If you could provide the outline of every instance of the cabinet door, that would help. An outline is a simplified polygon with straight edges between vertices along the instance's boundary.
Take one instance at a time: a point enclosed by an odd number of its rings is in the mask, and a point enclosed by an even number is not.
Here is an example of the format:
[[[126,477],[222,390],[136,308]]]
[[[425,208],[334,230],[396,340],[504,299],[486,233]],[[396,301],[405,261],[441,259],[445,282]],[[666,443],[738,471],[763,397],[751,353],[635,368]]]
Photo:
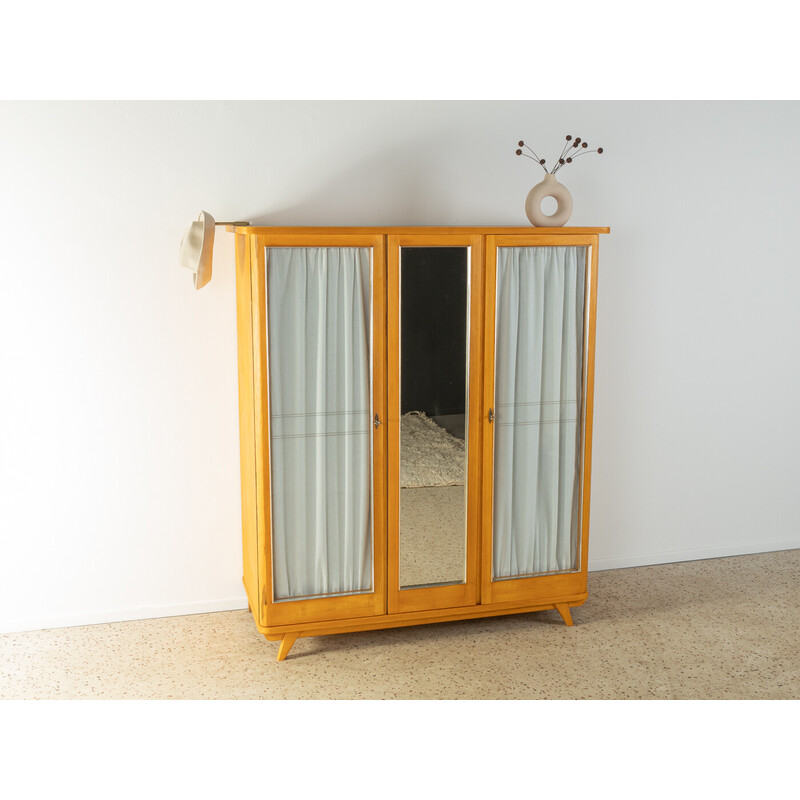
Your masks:
[[[279,235],[257,236],[254,257],[260,285],[260,375],[263,430],[263,554],[262,575],[267,626],[361,617],[385,613],[385,535],[384,474],[385,446],[384,341],[384,244],[382,236]]]
[[[460,234],[388,236],[388,381],[388,602],[390,614],[475,605],[477,601],[480,470],[482,275],[482,237]]]
[[[586,592],[586,546],[588,541],[594,325],[596,286],[597,236],[563,236],[487,237],[485,416],[483,423],[485,467],[483,501],[482,602],[527,604]]]

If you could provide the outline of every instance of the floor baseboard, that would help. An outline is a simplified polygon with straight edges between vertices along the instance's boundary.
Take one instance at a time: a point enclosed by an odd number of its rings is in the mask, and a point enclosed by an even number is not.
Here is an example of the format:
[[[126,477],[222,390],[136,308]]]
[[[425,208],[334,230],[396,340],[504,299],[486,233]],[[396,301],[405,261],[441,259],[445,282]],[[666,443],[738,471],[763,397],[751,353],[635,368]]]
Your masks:
[[[12,633],[53,628],[60,628],[148,619],[235,610],[247,609],[248,605],[246,596],[243,591],[240,597],[208,601],[200,601],[162,606],[145,606],[99,612],[13,620],[0,620],[0,633]]]
[[[148,606],[91,613],[84,613],[55,616],[0,620],[0,634],[89,625],[247,609],[247,597],[243,594],[238,597],[207,601],[200,601],[163,606]],[[788,539],[774,542],[745,545],[710,547],[606,558],[590,558],[589,565],[590,572],[682,562],[789,550],[800,549],[800,539]]]
[[[788,550],[800,549],[800,539],[788,539],[769,543],[747,544],[732,546],[706,547],[693,549],[660,552],[619,557],[601,558],[593,558],[590,553],[589,566],[589,572],[644,566],[655,566],[663,564],[737,556]]]

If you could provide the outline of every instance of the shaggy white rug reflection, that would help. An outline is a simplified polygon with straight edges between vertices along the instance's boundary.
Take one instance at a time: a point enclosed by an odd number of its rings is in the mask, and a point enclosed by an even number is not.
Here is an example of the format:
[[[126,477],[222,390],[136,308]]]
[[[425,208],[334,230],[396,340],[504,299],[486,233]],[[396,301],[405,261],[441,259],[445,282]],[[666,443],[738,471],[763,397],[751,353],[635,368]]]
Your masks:
[[[412,411],[403,415],[401,419],[401,456],[400,476],[401,486],[406,488],[440,486],[452,486],[463,485],[465,481],[465,442],[451,435],[422,412]]]

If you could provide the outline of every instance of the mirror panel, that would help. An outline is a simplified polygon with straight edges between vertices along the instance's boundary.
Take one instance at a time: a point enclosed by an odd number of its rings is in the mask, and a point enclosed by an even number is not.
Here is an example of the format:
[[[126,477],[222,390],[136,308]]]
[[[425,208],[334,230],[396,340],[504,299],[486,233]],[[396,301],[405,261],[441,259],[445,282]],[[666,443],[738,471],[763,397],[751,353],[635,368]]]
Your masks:
[[[400,487],[399,570],[401,590],[464,583],[466,575],[466,478],[467,474],[470,247],[400,247]]]

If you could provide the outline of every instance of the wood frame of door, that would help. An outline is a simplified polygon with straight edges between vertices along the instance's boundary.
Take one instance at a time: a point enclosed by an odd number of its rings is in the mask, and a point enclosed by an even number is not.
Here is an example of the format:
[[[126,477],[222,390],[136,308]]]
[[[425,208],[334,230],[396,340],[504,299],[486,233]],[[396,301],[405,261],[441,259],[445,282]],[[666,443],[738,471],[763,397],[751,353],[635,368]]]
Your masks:
[[[524,600],[533,596],[566,597],[585,593],[587,589],[587,557],[590,499],[596,300],[599,235],[553,235],[515,236],[489,235],[486,239],[486,266],[484,356],[484,407],[487,411],[482,420],[483,442],[483,465],[482,504],[481,603],[488,604]],[[497,249],[501,247],[530,247],[587,246],[587,271],[584,309],[583,446],[581,465],[582,472],[580,561],[578,571],[572,572],[492,581],[493,527],[494,426],[488,415],[488,409],[494,409],[496,291]]]
[[[297,235],[272,232],[251,237],[251,257],[253,331],[254,403],[261,412],[256,414],[255,453],[257,496],[258,557],[263,590],[260,600],[262,624],[279,625],[299,622],[322,621],[386,614],[385,485],[386,425],[381,425],[373,430],[372,472],[373,476],[373,583],[372,592],[316,598],[275,601],[273,597],[270,496],[268,357],[266,282],[266,247],[372,247],[372,376],[373,412],[383,420],[386,416],[385,312],[386,308],[384,236],[374,234],[348,234],[306,233]]]
[[[479,579],[480,489],[481,432],[482,402],[481,398],[483,301],[483,236],[462,233],[403,234],[387,236],[387,429],[388,437],[387,498],[388,608],[390,614],[469,606],[478,603]],[[469,385],[467,454],[466,564],[465,583],[404,589],[400,588],[400,529],[399,524],[400,476],[400,247],[470,247],[469,346],[468,367]]]

